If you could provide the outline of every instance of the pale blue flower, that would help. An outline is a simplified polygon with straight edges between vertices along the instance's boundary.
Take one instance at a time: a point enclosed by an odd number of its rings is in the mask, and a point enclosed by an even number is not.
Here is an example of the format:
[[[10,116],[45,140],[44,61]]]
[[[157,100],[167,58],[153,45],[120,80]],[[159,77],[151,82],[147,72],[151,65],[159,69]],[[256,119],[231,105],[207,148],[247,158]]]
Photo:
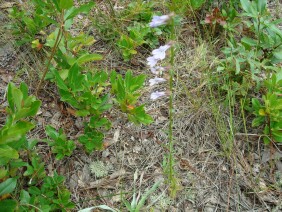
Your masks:
[[[167,45],[161,46],[159,48],[152,51],[153,57],[158,60],[163,60],[165,58],[166,54],[166,50],[167,50],[172,46],[169,44],[165,44]]]
[[[150,86],[152,86],[161,82],[165,82],[167,80],[163,78],[154,77],[156,78],[154,78],[149,80]]]
[[[161,97],[166,95],[166,92],[162,91],[158,92],[160,91],[156,91],[156,92],[151,93],[150,99],[153,100],[155,100]]]
[[[150,57],[148,57],[147,60],[148,61],[147,64],[148,65],[152,68],[153,67],[156,65],[159,60],[156,58],[152,56]]]
[[[170,18],[170,16],[168,15],[164,15],[160,16],[153,16],[153,18],[151,22],[149,24],[150,27],[156,27],[160,26],[164,24],[166,24],[166,23]]]

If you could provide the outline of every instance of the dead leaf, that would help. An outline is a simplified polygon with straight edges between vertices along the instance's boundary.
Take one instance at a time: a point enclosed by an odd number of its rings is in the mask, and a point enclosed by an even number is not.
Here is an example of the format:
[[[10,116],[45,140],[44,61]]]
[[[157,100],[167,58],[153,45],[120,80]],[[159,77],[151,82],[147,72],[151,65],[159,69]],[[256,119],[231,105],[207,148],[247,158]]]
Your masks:
[[[69,114],[73,116],[76,116],[76,111],[74,109],[70,108],[66,108],[66,109],[68,113]]]
[[[111,178],[109,179],[114,179],[124,175],[126,175],[131,174],[127,172],[123,169],[119,169],[121,170],[115,172],[109,176]]]
[[[114,133],[114,135],[112,139],[105,139],[104,146],[104,148],[106,148],[116,143],[117,143],[118,140],[120,135],[120,128],[117,128]]]
[[[91,181],[89,186],[85,186],[88,188],[86,189],[100,188],[115,189],[116,181],[119,179],[110,180],[105,178],[103,179],[97,180],[93,182],[92,183]]]

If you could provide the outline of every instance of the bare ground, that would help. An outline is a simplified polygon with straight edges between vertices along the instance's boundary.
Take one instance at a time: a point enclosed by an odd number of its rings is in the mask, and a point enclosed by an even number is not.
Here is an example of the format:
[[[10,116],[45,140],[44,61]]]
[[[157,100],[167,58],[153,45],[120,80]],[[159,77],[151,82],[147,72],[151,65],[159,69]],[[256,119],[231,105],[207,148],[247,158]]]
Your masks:
[[[282,211],[282,159],[281,146],[277,146],[275,155],[270,158],[269,149],[262,142],[258,132],[248,128],[248,133],[244,132],[242,121],[239,113],[234,117],[236,131],[231,140],[228,124],[230,120],[229,113],[219,101],[215,101],[211,95],[208,77],[208,73],[217,61],[208,44],[196,44],[194,37],[186,37],[180,40],[176,61],[177,67],[175,79],[174,102],[175,113],[174,117],[175,167],[179,184],[179,189],[176,199],[170,199],[168,195],[169,187],[164,182],[146,204],[148,205],[159,197],[159,201],[154,205],[156,211]],[[138,169],[137,191],[143,192],[149,188],[158,180],[164,178],[162,166],[163,162],[163,156],[167,154],[167,150],[162,146],[168,142],[166,133],[168,126],[168,98],[153,102],[148,99],[152,88],[145,88],[142,98],[142,102],[147,103],[147,112],[154,117],[155,122],[148,126],[136,126],[128,122],[123,114],[116,107],[107,116],[113,123],[113,127],[106,135],[105,139],[109,147],[102,151],[97,151],[87,156],[79,144],[73,155],[61,161],[55,160],[47,144],[40,142],[37,148],[46,164],[46,172],[51,175],[54,170],[66,177],[66,185],[72,193],[72,199],[77,205],[76,210],[91,206],[103,204],[124,210],[121,200],[121,191],[129,201],[133,194],[133,175]],[[5,89],[9,81],[18,82],[22,80],[27,81],[32,92],[36,86],[41,64],[37,62],[37,53],[25,51],[13,47],[11,42],[0,44],[0,93],[1,111],[0,124],[4,123],[5,119],[4,109],[6,105],[5,100]],[[72,116],[69,111],[70,107],[60,101],[55,86],[47,81],[39,97],[42,101],[42,107],[36,119],[38,126],[28,137],[42,139],[46,137],[44,129],[47,124],[63,129],[70,139],[75,140],[83,131],[82,119]],[[92,50],[98,49],[104,56],[104,61],[92,65],[96,68],[125,70],[129,68],[136,73],[151,73],[143,65],[146,57],[138,54],[132,63],[124,63],[116,56],[117,52],[101,40],[94,45]],[[90,164],[94,161],[102,161],[109,171],[105,176],[97,179],[90,169]],[[187,36],[187,32],[192,29],[183,29],[183,36]],[[225,152],[231,146],[232,152]]]

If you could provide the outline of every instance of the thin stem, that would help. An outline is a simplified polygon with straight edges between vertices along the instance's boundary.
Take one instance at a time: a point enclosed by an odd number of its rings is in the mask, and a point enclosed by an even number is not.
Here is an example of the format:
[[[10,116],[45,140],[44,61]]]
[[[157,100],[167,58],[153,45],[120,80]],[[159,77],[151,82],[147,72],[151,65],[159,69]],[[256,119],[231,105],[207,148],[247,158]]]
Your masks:
[[[59,30],[55,43],[53,47],[50,55],[48,59],[47,66],[46,64],[45,69],[38,85],[35,92],[35,94],[38,98],[38,92],[40,89],[46,75],[49,69],[49,67],[51,63],[52,59],[53,59],[56,52],[56,50],[60,42],[62,35],[61,37],[62,33],[62,29],[63,25]]]
[[[27,203],[23,203],[20,205],[32,207],[38,210],[38,211],[42,212],[43,211],[39,208],[33,205]]]
[[[170,64],[171,68],[169,72],[170,76],[169,83],[170,94],[169,101],[169,132],[168,136],[169,140],[169,156],[168,161],[169,171],[168,176],[170,183],[170,192],[172,197],[175,197],[177,189],[177,184],[175,175],[174,164],[174,151],[173,132],[173,118],[174,114],[173,105],[173,84],[174,70],[173,72],[174,63],[175,51],[173,47],[172,47],[170,51]],[[173,17],[171,20],[171,40],[175,40],[175,31],[174,26],[175,28]]]
[[[272,160],[274,153],[275,155],[275,150],[273,146],[274,141],[273,138],[271,127],[271,122],[270,115],[268,115],[267,118],[267,123],[269,130],[270,147],[270,161],[269,159],[270,163],[270,175],[273,181],[274,177],[273,173],[274,171],[274,164]]]
[[[257,44],[256,53],[258,52],[260,47],[260,44],[261,40],[260,42],[261,37],[260,39],[261,35],[260,37],[260,31],[261,25],[260,27],[261,24],[260,15],[259,15],[257,20],[258,22],[257,34],[258,38]]]

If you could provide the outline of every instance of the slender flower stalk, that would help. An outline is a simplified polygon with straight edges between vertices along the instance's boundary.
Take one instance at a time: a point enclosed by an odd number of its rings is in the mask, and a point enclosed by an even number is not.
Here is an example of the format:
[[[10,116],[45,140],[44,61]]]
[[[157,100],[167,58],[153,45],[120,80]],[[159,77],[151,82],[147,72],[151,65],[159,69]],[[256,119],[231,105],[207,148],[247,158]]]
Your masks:
[[[173,42],[169,42],[169,43],[156,49],[152,51],[152,56],[147,58],[148,63],[147,63],[150,68],[151,72],[157,77],[149,80],[150,86],[154,85],[161,82],[165,82],[167,80],[164,78],[159,78],[158,75],[162,74],[162,71],[169,70],[169,79],[168,77],[169,85],[169,91],[158,91],[151,93],[150,100],[156,100],[162,97],[169,95],[169,131],[168,135],[169,143],[169,153],[167,159],[167,164],[164,168],[164,172],[167,176],[170,187],[170,193],[172,197],[175,197],[178,189],[178,185],[176,176],[174,168],[174,154],[173,129],[173,84],[174,70],[173,72],[174,59],[175,51],[174,53]],[[173,13],[169,15],[157,16],[153,16],[153,20],[149,23],[150,27],[156,27],[167,23],[171,18],[171,40],[175,40],[174,22],[172,18]],[[166,51],[170,49],[170,62],[169,60],[170,66],[168,67],[156,66],[158,62],[165,59],[167,54]]]

